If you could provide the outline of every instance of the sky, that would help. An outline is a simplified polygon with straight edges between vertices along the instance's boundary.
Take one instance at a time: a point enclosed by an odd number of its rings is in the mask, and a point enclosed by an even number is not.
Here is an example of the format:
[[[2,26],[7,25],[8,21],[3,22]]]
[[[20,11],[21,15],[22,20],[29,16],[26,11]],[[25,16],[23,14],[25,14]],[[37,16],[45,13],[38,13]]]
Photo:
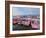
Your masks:
[[[13,7],[12,10],[12,14],[13,16],[22,15],[40,15],[40,8],[35,8],[23,7]]]

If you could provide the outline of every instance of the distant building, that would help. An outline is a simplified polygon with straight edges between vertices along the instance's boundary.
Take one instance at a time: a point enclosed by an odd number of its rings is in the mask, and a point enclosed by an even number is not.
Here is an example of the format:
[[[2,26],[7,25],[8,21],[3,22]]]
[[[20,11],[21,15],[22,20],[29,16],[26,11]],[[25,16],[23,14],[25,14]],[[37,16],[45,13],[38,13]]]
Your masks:
[[[13,19],[13,24],[19,23],[17,24],[23,24],[29,26],[30,20],[32,24],[33,29],[34,28],[38,28],[38,27],[40,24],[40,17],[38,16],[15,16]],[[33,24],[32,22],[33,20],[34,22]]]

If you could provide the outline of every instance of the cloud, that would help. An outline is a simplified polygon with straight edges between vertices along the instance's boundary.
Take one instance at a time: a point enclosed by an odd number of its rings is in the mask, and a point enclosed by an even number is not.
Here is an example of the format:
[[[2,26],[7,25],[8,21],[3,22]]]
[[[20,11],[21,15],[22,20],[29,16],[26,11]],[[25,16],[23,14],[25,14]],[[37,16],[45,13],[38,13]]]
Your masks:
[[[20,15],[39,15],[40,13],[40,9],[38,8],[33,8],[21,7],[13,7],[12,11],[13,13],[12,12],[13,16]]]

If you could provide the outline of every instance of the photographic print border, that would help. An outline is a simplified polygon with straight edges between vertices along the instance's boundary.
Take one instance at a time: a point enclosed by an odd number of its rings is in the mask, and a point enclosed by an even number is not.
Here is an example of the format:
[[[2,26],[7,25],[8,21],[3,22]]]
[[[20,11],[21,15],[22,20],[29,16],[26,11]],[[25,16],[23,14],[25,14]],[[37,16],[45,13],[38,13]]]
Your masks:
[[[23,36],[27,36],[40,35],[44,35],[45,33],[45,7],[44,3],[40,3],[32,2],[26,2],[14,1],[5,1],[5,37],[14,37]],[[42,26],[43,24],[42,29],[42,33],[38,32],[40,33],[30,33],[18,34],[10,34],[10,4],[15,4],[28,5],[35,5],[44,6],[42,7],[43,9],[42,10],[43,14],[42,19],[43,17],[42,21],[43,19]]]
[[[42,32],[42,6],[35,6],[35,5],[19,5],[19,4],[10,4],[10,34],[22,34],[22,33],[38,33],[38,32]],[[13,23],[12,23],[13,21],[12,20],[13,11],[12,10],[13,10],[13,6],[15,9],[16,7],[22,7],[23,8],[23,7],[26,7],[26,8],[39,8],[40,17],[39,20],[40,20],[40,24],[39,24],[37,27],[38,28],[38,26],[39,26],[39,30],[33,30],[33,28],[32,28],[32,30],[22,30],[22,31],[16,31],[15,30],[13,31],[13,28],[12,27],[13,27]],[[16,14],[16,11],[15,11],[15,14]],[[19,28],[19,27],[17,26]],[[19,9],[20,10],[20,9]],[[22,12],[21,12],[22,13]],[[30,12],[29,13],[30,13]],[[22,25],[23,26],[23,25]],[[40,25],[40,26],[39,26]],[[32,26],[33,27],[33,26]],[[35,29],[35,28],[34,29]]]

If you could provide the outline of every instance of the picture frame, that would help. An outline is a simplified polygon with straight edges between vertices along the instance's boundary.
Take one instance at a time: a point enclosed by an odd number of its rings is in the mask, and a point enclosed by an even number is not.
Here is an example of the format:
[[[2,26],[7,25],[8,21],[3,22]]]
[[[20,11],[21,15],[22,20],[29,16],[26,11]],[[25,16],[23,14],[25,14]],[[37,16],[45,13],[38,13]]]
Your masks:
[[[34,36],[34,35],[44,35],[45,34],[45,6],[44,3],[36,3],[37,2],[5,1],[5,37],[18,37],[18,36]],[[35,9],[35,8],[40,8],[40,10],[39,11],[42,11],[40,12],[40,19],[41,21],[40,22],[41,33],[40,30],[33,30],[33,31],[30,31],[30,30],[24,31],[23,29],[22,31],[11,32],[11,30],[10,30],[12,26],[11,25],[10,23],[12,22],[10,20],[11,20],[11,17],[14,15],[12,12],[13,12],[12,10],[15,10],[12,7],[15,7],[16,10],[18,7],[22,7],[23,8],[23,7],[28,7],[28,8],[30,7],[30,8],[34,8]],[[27,8],[24,8],[24,9],[27,9]],[[15,15],[16,15],[16,12],[15,12]],[[17,13],[17,15],[20,13]],[[34,11],[35,12],[36,10]],[[25,13],[28,14],[28,13]],[[21,11],[23,11],[21,10]],[[32,11],[30,10],[30,11]],[[37,12],[39,12],[37,11]],[[41,24],[43,24],[41,25]],[[28,12],[29,12],[29,11]],[[35,14],[35,13],[34,13]],[[38,13],[39,14],[39,13]],[[12,15],[13,14],[13,15]],[[12,16],[11,16],[12,15]],[[14,23],[13,23],[14,24]],[[13,31],[14,31],[14,30]]]

